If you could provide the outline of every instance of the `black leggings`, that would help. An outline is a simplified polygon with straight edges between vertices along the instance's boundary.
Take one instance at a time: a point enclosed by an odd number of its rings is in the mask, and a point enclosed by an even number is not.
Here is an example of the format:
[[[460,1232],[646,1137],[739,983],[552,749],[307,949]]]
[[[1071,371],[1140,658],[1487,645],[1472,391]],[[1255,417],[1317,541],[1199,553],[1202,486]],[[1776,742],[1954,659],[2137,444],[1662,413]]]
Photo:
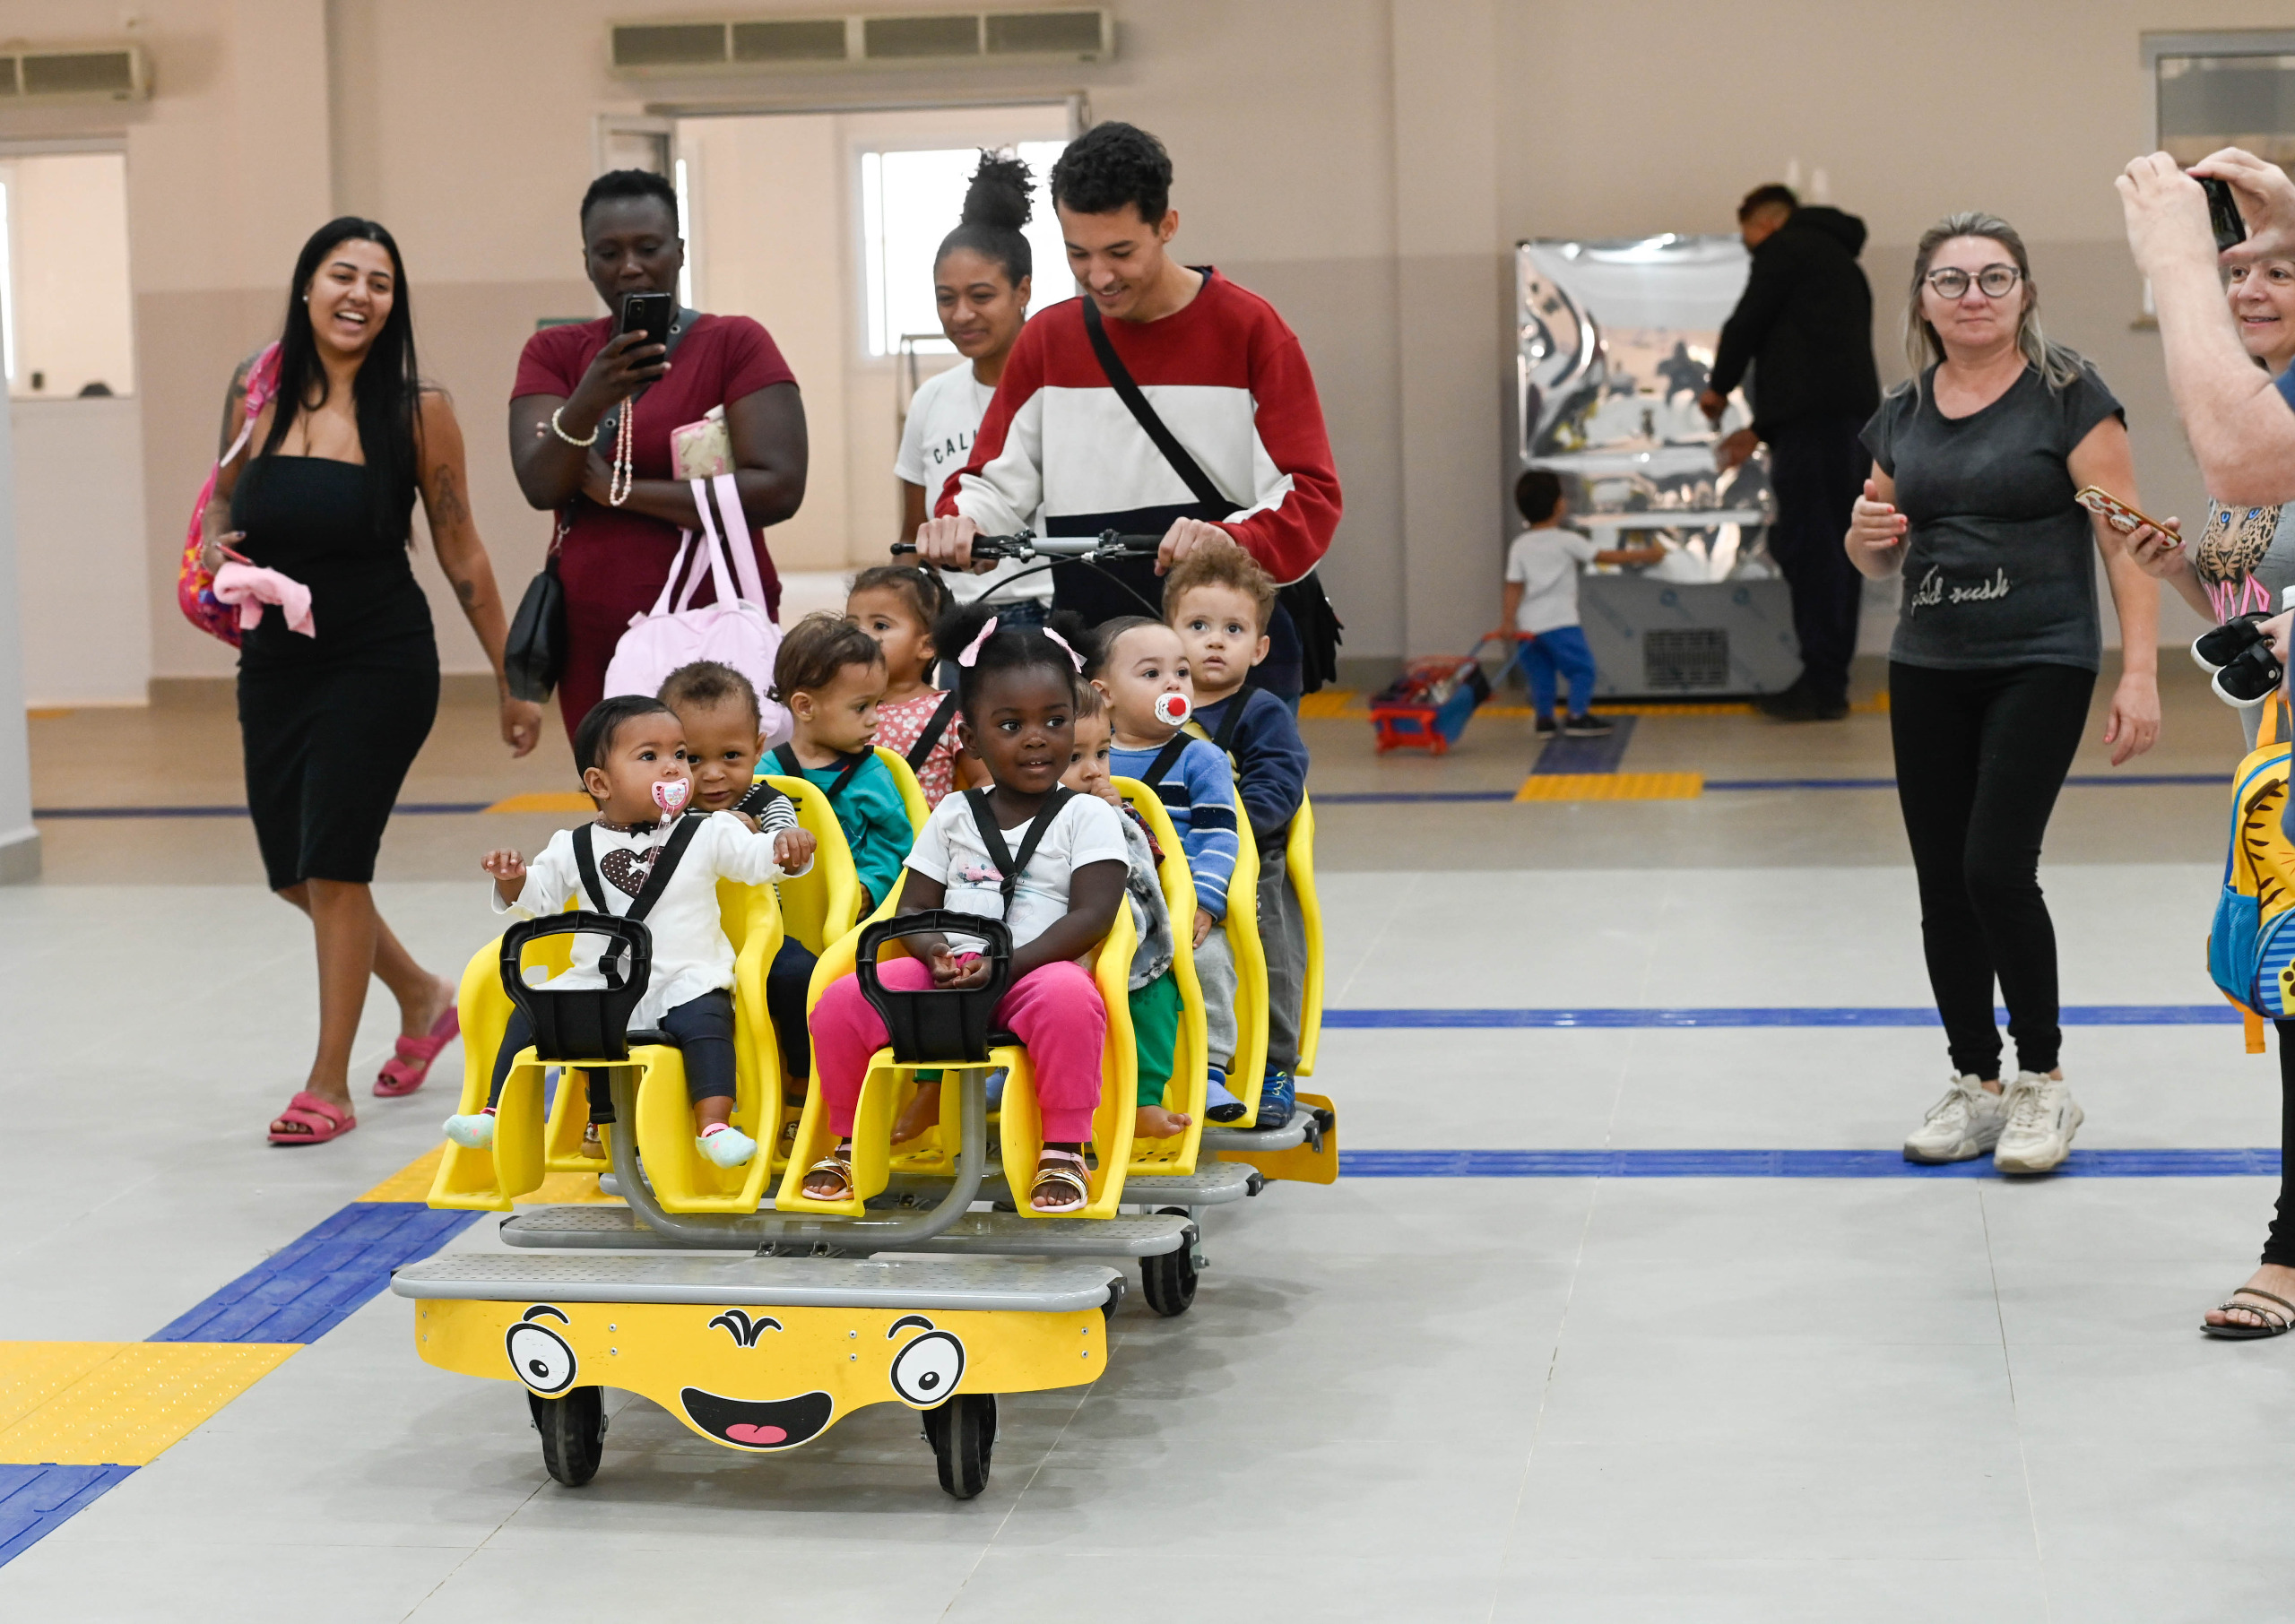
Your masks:
[[[1891,662],[1891,721],[1900,801],[1918,876],[1926,962],[1955,1072],[1997,1078],[2002,1050],[1993,1004],[1996,977],[2022,1070],[2045,1073],[2057,1067],[2060,1045],[2056,941],[2037,875],[2042,836],[2084,728],[2096,675],[2074,666],[2039,663],[1968,670],[1924,668]]]
[[[810,1078],[810,1051],[806,1004],[817,956],[792,936],[787,936],[766,974],[766,997],[768,1014],[774,1024],[782,1056],[784,1081],[801,1083]]]
[[[2295,1021],[2274,1022],[2282,1091],[2282,1185],[2259,1262],[2266,1265],[2295,1267]]]
[[[734,1009],[731,991],[714,989],[665,1012],[658,1024],[677,1041],[682,1054],[690,1102],[735,1096]],[[523,1009],[513,1009],[495,1060],[489,1106],[497,1105],[515,1056],[533,1042],[533,1027]],[[591,1121],[604,1124],[615,1120],[607,1072],[587,1074]]]

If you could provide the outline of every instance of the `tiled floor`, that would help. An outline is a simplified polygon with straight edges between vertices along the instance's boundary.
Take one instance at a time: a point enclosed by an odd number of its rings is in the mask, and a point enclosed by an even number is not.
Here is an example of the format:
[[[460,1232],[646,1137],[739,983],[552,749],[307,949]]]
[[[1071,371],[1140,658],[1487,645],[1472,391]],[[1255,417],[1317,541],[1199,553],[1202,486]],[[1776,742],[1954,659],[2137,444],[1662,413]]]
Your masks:
[[[443,1373],[414,1357],[411,1303],[381,1295],[0,1570],[0,1619],[102,1620],[693,1620],[713,1611],[839,1620],[1223,1616],[1487,1620],[2165,1620],[2286,1616],[2295,1490],[2272,1464],[2295,1372],[2288,1349],[2204,1342],[2197,1314],[2246,1273],[2273,1192],[2267,1179],[1349,1178],[1329,1188],[1287,1186],[1207,1218],[1208,1271],[1193,1312],[1166,1322],[1130,1299],[1096,1386],[1008,1399],[988,1492],[962,1505],[942,1496],[908,1412],[872,1407],[784,1459],[740,1459],[618,1394],[603,1472],[580,1491],[550,1482],[515,1388]],[[430,1147],[443,1096],[364,1103],[360,1129],[334,1147],[273,1152],[258,1131],[299,1076],[313,1032],[307,930],[260,890],[244,825],[219,819],[48,822],[49,883],[0,894],[0,982],[21,1052],[1,1079],[11,1176],[0,1184],[0,1340],[131,1341],[149,1335]],[[1321,816],[1334,1008],[1918,1006],[1926,1000],[1910,877],[1887,792],[1799,790],[1638,805],[1335,804]],[[1348,1147],[1890,1148],[1943,1083],[1934,1028],[1786,1027],[1329,1030],[1318,1084],[1337,1100]],[[2220,790],[2163,786],[2067,790],[2045,869],[2071,1004],[2200,1006],[2214,1001],[2198,953],[2221,860]],[[2275,1066],[2244,1054],[2233,1026],[2075,1026],[2065,1053],[2095,1147],[2270,1145],[2279,1132]],[[36,721],[42,805],[236,802],[229,713],[192,710]],[[451,970],[488,937],[476,851],[549,829],[550,818],[461,814],[396,821],[377,894],[417,954]],[[1646,719],[1624,765],[1736,776],[1888,776],[1885,716],[1788,730],[1746,719]],[[1528,763],[1527,723],[1492,717],[1445,763],[1372,759],[1359,720],[1308,723],[1320,787],[1511,788]],[[472,710],[446,718],[407,799],[476,801],[561,784],[558,757],[505,764]],[[2228,773],[2238,747],[2226,714],[2180,683],[2152,773]],[[379,1061],[391,1024],[372,1008],[361,1054]],[[129,760],[125,784],[89,777],[89,760]],[[490,1220],[452,1245],[498,1248]]]

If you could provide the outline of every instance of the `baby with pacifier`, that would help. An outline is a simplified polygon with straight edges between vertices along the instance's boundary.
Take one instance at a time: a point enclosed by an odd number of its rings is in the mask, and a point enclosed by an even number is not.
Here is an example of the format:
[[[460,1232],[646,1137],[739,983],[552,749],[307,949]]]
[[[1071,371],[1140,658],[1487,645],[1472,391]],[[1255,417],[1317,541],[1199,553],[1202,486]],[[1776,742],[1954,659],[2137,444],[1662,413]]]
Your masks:
[[[556,834],[530,865],[515,850],[489,851],[481,866],[494,880],[494,911],[532,918],[555,914],[573,897],[583,909],[627,917],[641,903],[653,949],[651,979],[629,1021],[631,1028],[659,1027],[680,1043],[700,1153],[719,1167],[743,1166],[756,1152],[755,1141],[730,1123],[735,1091],[733,984],[735,955],[720,921],[716,881],[756,885],[784,877],[773,835],[757,832],[731,811],[683,817],[694,789],[682,727],[674,712],[650,695],[618,695],[601,701],[578,725],[574,741],[585,790],[599,808],[595,823]],[[531,1024],[520,1010],[512,1015],[497,1056],[488,1106],[481,1112],[451,1116],[444,1127],[448,1139],[470,1149],[491,1145],[498,1102],[514,1058],[533,1041]],[[551,991],[601,988],[607,983],[598,966],[603,939],[576,935],[568,972],[547,984]],[[593,1122],[613,1120],[598,1076],[589,1078]]]
[[[959,650],[957,693],[965,745],[987,765],[992,786],[948,795],[935,810],[906,860],[900,914],[944,909],[1004,920],[1012,936],[1009,982],[992,1015],[996,1026],[1014,1032],[1029,1049],[1045,1143],[1025,1197],[1039,1214],[1073,1213],[1084,1206],[1089,1188],[1083,1150],[1101,1091],[1106,1012],[1091,974],[1079,963],[1100,944],[1123,902],[1129,857],[1120,817],[1104,801],[1061,784],[1073,755],[1076,677],[1080,664],[1069,640],[1082,630],[1000,628],[988,605],[956,610],[935,632],[939,647]],[[802,1189],[816,1200],[844,1201],[853,1191],[849,1136],[870,1058],[888,1041],[884,1022],[862,994],[857,977],[844,977],[828,989],[812,1014],[817,1081],[841,1145],[807,1171]],[[883,963],[879,977],[893,991],[980,985],[989,974],[979,939],[961,935],[908,937],[909,956]],[[1024,1170],[1007,1169],[1017,1195]]]

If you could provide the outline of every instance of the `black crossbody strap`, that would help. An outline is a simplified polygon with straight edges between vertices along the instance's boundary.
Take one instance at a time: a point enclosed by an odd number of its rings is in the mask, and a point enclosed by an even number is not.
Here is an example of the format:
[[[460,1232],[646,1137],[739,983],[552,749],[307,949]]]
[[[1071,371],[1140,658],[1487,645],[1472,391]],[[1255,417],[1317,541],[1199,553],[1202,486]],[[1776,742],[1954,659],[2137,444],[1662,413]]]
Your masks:
[[[857,773],[873,756],[873,750],[864,749],[844,759],[842,770],[837,777],[823,789],[823,793],[833,806]],[[810,782],[796,757],[792,744],[784,744],[774,750],[774,758],[782,767],[784,775]]]
[[[905,758],[913,772],[920,772],[940,740],[955,713],[957,701],[956,694],[951,690],[928,721]]]
[[[573,843],[580,883],[586,894],[581,899],[585,906],[595,911],[610,911],[605,903],[605,888],[596,863],[593,845],[593,825],[582,825],[573,832]]]
[[[1116,353],[1093,299],[1085,298],[1083,313],[1090,341],[1101,367],[1121,401],[1199,502],[1219,505],[1232,511],[1237,505],[1217,488],[1158,415]]]
[[[990,790],[975,788],[963,793],[987,854],[996,865],[1001,877],[1000,887],[1007,917],[1020,878],[1044,835],[1057,819],[1062,807],[1077,792],[1066,786],[1057,786],[1030,824],[1017,857],[1010,851],[990,806]]]
[[[1141,780],[1151,790],[1162,783],[1192,739],[1192,736],[1182,730],[1173,737],[1152,760]]]
[[[670,878],[706,818],[680,818],[656,858],[647,877],[625,917],[632,921],[642,921],[659,900]]]
[[[1251,690],[1244,689],[1237,692],[1228,703],[1228,709],[1211,740],[1223,752],[1233,755],[1233,743]]]

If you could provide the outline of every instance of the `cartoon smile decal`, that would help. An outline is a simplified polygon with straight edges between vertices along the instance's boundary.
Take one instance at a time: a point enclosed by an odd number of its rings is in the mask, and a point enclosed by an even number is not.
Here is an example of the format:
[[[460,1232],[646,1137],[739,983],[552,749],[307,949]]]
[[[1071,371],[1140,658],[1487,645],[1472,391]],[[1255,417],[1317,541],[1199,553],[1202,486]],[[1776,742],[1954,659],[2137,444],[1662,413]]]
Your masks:
[[[776,1401],[744,1401],[687,1386],[680,1395],[688,1417],[706,1434],[738,1447],[757,1450],[775,1450],[799,1446],[817,1435],[829,1423],[835,1406],[830,1394],[819,1390]]]
[[[517,1378],[535,1393],[548,1398],[562,1395],[575,1384],[579,1363],[572,1348],[559,1334],[537,1322],[547,1315],[562,1325],[571,1326],[567,1316],[551,1306],[536,1304],[506,1334],[506,1351]]]

